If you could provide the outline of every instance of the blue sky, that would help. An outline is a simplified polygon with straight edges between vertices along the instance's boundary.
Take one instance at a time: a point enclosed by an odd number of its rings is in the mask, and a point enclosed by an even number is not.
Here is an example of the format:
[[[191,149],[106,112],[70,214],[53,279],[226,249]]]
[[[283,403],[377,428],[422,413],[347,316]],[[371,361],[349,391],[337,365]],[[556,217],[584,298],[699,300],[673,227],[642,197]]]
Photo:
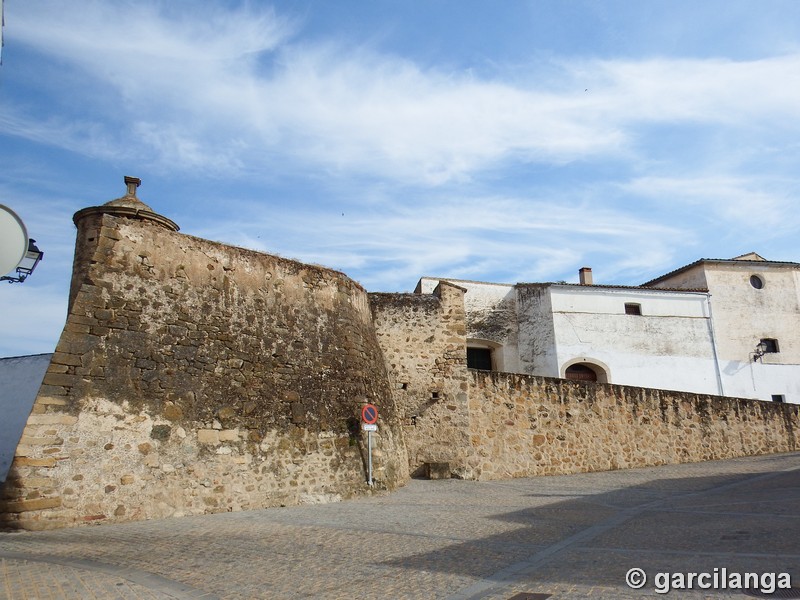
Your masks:
[[[637,284],[702,257],[727,259],[753,250],[772,260],[798,261],[800,166],[800,5],[793,0],[723,1],[395,1],[297,0],[276,2],[83,0],[80,10],[60,0],[6,0],[3,59],[0,76],[0,202],[19,213],[46,258],[25,285],[0,285],[0,357],[52,351],[63,326],[74,243],[73,212],[124,195],[123,175],[141,177],[140,198],[179,224],[182,232],[340,269],[372,291],[411,291],[421,275],[503,282],[576,280],[579,267],[592,266],[596,283]]]

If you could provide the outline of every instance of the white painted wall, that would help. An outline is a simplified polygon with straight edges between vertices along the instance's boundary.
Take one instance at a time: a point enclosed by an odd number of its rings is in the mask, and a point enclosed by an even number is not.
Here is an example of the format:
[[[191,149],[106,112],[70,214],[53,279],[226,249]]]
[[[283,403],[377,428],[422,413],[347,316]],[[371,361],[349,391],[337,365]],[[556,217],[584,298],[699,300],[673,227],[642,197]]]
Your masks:
[[[727,395],[771,400],[772,395],[785,395],[787,402],[800,403],[800,312],[797,275],[797,269],[768,263],[761,265],[748,262],[740,265],[731,263],[711,263],[706,266],[706,276],[712,297],[712,309],[719,342],[719,351],[723,374],[723,384]],[[753,363],[753,354],[757,344],[764,337],[778,340],[780,353],[765,354],[757,363]],[[749,279],[754,273],[763,279],[764,287],[758,290],[751,285]]]
[[[706,305],[706,293],[676,292],[554,285],[550,287],[559,375],[563,378],[566,365],[579,361],[594,362],[606,366],[609,383],[716,394],[720,392],[714,358],[713,345]],[[632,303],[641,305],[641,315],[625,315],[625,303]]]
[[[800,271],[794,263],[732,261],[702,261],[657,283],[652,289],[554,284],[496,284],[450,279],[446,280],[465,288],[468,337],[495,349],[497,370],[563,378],[566,366],[578,361],[603,365],[611,383],[767,400],[781,394],[787,402],[800,403]],[[753,352],[761,338],[777,338],[781,350],[753,362]],[[417,291],[431,293],[440,279],[422,278]],[[625,315],[625,303],[641,304],[642,315]],[[760,275],[766,285],[760,290],[749,284],[752,274]]]
[[[689,287],[703,281],[710,292],[711,311],[717,344],[724,395],[765,400],[771,400],[773,395],[783,395],[787,402],[800,403],[800,274],[800,270],[795,265],[765,261],[705,261],[689,269],[659,282],[659,287]],[[764,355],[757,363],[753,361],[756,346],[762,338],[778,339],[780,353]],[[754,288],[750,282],[751,275],[758,275],[764,282],[763,289]]]

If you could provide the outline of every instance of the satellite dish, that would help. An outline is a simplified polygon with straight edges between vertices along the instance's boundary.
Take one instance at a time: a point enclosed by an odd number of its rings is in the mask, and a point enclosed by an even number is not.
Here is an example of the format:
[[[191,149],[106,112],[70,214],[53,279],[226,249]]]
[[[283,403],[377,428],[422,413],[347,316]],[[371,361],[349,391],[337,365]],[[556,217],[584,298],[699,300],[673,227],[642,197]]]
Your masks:
[[[0,276],[12,271],[17,267],[25,256],[28,249],[28,234],[25,225],[15,212],[9,208],[0,204]]]

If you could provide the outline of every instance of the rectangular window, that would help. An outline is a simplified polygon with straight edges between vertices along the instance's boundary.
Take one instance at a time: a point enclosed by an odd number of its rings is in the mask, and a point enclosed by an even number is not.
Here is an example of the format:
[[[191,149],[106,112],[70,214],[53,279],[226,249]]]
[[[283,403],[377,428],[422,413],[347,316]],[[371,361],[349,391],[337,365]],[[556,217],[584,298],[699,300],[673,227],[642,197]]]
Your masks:
[[[467,366],[472,369],[487,370],[492,370],[491,350],[487,348],[471,348],[467,347]]]
[[[773,402],[784,403],[785,401],[785,396],[783,395],[772,395],[772,400]]]
[[[641,305],[634,303],[625,303],[625,314],[630,315],[641,315]]]
[[[778,353],[779,351],[778,341],[775,339],[766,338],[760,340],[760,345],[764,353]]]

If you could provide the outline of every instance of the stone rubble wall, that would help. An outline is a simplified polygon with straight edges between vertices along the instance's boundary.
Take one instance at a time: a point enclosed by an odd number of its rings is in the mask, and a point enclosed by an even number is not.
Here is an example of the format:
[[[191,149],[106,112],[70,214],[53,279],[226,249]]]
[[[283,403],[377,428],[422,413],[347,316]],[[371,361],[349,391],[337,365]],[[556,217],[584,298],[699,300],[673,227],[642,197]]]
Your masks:
[[[454,474],[463,475],[465,467],[465,452],[469,445],[469,418],[467,412],[468,378],[466,364],[466,334],[464,310],[464,289],[442,280],[432,294],[369,294],[378,340],[382,349],[394,394],[394,400],[402,419],[411,472],[416,476],[424,475],[426,463],[447,463]]]
[[[800,406],[796,405],[606,384],[583,383],[551,378],[470,370],[469,406],[471,454],[467,461],[469,477],[484,480],[609,470],[720,459],[800,450]]]
[[[0,493],[0,526],[38,529],[337,500],[372,491],[366,484],[366,441],[358,422],[363,403],[375,403],[380,412],[373,459],[376,489],[392,489],[425,472],[475,479],[497,479],[625,468],[799,450],[800,406],[466,369],[465,289],[442,280],[432,294],[369,294],[340,272],[179,234],[152,222],[93,212],[79,219],[68,318]]]
[[[366,484],[366,447],[358,425],[362,403],[371,402],[380,408],[380,430],[375,437],[374,476],[378,488],[391,489],[408,479],[408,464],[400,425],[364,289],[339,272],[171,232],[153,223],[95,213],[79,222],[75,273],[66,325],[26,426],[0,500],[0,517],[7,526],[40,529],[94,522],[122,521],[334,500],[370,492]]]

